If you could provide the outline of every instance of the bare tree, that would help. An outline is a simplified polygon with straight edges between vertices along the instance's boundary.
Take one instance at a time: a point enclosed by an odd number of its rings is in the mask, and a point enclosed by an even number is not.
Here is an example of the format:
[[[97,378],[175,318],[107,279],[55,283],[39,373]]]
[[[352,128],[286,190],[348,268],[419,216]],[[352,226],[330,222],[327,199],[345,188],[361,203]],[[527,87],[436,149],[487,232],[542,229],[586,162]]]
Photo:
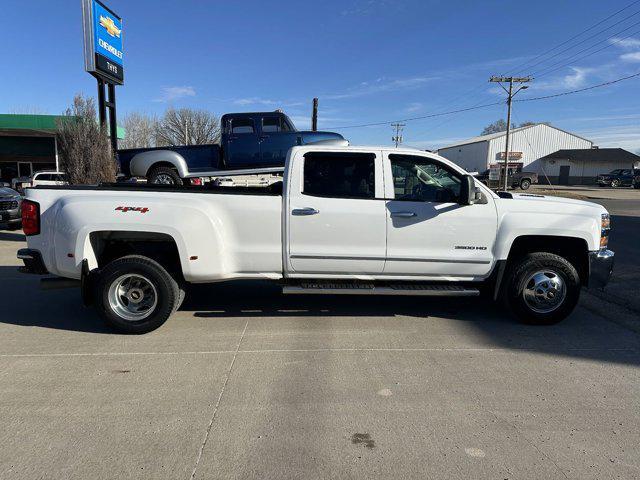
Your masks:
[[[208,111],[185,108],[176,109],[170,107],[158,123],[157,138],[158,145],[190,145],[218,143],[220,136],[220,121],[216,115]]]
[[[483,130],[481,134],[482,135],[504,132],[507,128],[506,129],[507,123],[502,119],[500,119],[486,126]],[[551,125],[551,122],[538,122],[526,121],[517,126],[518,128],[528,126],[540,124]],[[512,123],[511,128],[516,128],[516,125]]]
[[[101,130],[96,120],[96,109],[94,100],[78,94],[74,98],[72,106],[64,112],[64,117],[58,121],[57,130],[57,140],[61,169],[67,173],[70,184],[95,184],[106,181],[114,182],[116,174],[116,165],[107,136],[107,132]]]
[[[129,148],[144,148],[156,146],[157,141],[156,138],[158,130],[158,119],[154,116],[139,112],[132,112],[124,117],[123,124],[125,131],[125,138],[119,142],[119,147],[124,149]]]
[[[500,119],[486,126],[481,133],[481,135],[486,135],[490,134],[499,133],[507,130],[507,123],[502,119]],[[512,125],[512,128],[515,128],[515,125]]]

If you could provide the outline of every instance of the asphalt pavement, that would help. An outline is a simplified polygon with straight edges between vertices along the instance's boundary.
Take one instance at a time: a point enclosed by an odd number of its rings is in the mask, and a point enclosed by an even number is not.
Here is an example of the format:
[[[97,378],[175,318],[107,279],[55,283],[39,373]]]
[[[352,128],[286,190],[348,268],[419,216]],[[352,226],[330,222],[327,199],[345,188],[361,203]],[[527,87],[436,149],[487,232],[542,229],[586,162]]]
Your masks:
[[[37,278],[18,274],[15,253],[25,242],[19,233],[0,231],[0,284],[2,295],[0,327],[0,478],[138,478],[179,479],[232,478],[239,479],[328,478],[591,479],[640,477],[640,334],[617,322],[612,308],[596,309],[588,296],[566,321],[551,327],[521,326],[491,304],[478,299],[448,299],[282,296],[275,286],[255,281],[192,288],[183,308],[160,329],[144,336],[117,335],[105,328],[93,310],[82,307],[76,290],[38,291]],[[630,263],[638,254],[637,215],[615,215],[612,245]]]

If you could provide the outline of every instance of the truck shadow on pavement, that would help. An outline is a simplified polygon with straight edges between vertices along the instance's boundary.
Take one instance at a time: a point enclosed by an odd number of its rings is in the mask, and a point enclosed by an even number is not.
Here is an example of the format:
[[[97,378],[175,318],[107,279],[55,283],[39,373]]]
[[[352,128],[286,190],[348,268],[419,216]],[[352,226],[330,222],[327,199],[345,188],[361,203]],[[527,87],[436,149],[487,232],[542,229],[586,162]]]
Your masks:
[[[333,329],[347,330],[353,343],[366,348],[381,344],[394,348],[420,348],[427,347],[463,349],[509,349],[624,364],[640,365],[639,335],[589,312],[584,308],[578,308],[569,318],[554,326],[539,327],[520,324],[492,302],[479,298],[282,295],[278,285],[257,281],[237,281],[223,284],[189,286],[184,304],[169,322],[175,322],[174,329],[181,321],[201,323],[201,328],[214,329],[218,320],[243,319],[260,321],[267,330],[272,320],[275,334],[282,326],[277,320],[283,318],[294,321],[301,336],[311,327],[315,333],[326,330],[327,339],[331,338]],[[115,335],[113,331],[106,327],[95,311],[82,305],[79,289],[39,291],[39,277],[20,274],[16,267],[2,266],[0,270],[0,288],[4,289],[0,324]],[[165,325],[151,335],[167,333],[169,326]],[[375,337],[376,345],[368,345]]]
[[[94,333],[113,333],[102,321],[98,316],[95,311],[82,305],[79,289],[73,289],[42,291],[39,287],[40,276],[23,274],[18,271],[18,267],[12,266],[0,266],[0,287],[2,291],[2,303],[0,313],[0,323],[29,327],[36,327]]]
[[[25,238],[24,234],[20,231],[12,232],[14,231],[6,231],[0,230],[0,241],[25,241]]]
[[[354,319],[353,328],[365,332],[369,329],[389,328],[389,322],[398,321],[397,331],[407,330],[404,344],[397,347],[421,347],[423,339],[430,343],[436,338],[444,339],[444,344],[456,347],[511,349],[626,364],[640,365],[640,335],[594,314],[579,306],[570,317],[555,326],[534,326],[521,324],[493,302],[482,298],[406,297],[291,295],[282,295],[276,285],[258,282],[235,282],[225,284],[191,287],[181,311],[193,312],[193,317],[211,319],[234,318],[258,318],[275,321],[279,318],[314,317],[314,322],[327,323],[331,318],[340,317],[347,322]],[[410,338],[419,331],[418,337]]]

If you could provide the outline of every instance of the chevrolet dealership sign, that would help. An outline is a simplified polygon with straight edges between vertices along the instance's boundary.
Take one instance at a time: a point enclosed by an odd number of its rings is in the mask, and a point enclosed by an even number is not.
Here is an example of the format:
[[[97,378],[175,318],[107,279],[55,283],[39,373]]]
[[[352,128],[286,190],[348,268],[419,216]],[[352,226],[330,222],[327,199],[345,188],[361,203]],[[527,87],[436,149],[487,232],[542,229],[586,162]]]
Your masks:
[[[101,2],[97,0],[82,0],[85,61],[85,69],[91,74],[102,78],[109,83],[121,85],[124,79],[123,62],[123,40],[122,19]]]

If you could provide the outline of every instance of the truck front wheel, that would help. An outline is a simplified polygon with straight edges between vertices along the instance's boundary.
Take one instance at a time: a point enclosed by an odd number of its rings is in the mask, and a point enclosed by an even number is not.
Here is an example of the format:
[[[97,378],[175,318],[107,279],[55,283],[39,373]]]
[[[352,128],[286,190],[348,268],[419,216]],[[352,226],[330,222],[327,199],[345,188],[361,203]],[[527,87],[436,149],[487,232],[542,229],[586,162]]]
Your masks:
[[[508,278],[506,295],[509,308],[519,320],[526,324],[547,325],[556,323],[567,317],[573,310],[578,302],[581,286],[579,276],[574,266],[564,258],[554,254],[541,252],[529,254],[515,264]]]
[[[531,185],[531,181],[528,179],[523,179],[520,184],[520,188],[523,190],[527,190],[530,186]]]
[[[151,170],[148,175],[148,182],[152,184],[177,185],[183,185],[183,181],[176,170],[170,167],[156,167]]]
[[[137,255],[130,255],[115,260],[106,265],[99,273],[95,283],[95,305],[105,322],[119,332],[139,334],[149,332],[161,326],[176,309],[178,303],[181,299],[181,294],[177,283],[161,265],[149,258]]]

